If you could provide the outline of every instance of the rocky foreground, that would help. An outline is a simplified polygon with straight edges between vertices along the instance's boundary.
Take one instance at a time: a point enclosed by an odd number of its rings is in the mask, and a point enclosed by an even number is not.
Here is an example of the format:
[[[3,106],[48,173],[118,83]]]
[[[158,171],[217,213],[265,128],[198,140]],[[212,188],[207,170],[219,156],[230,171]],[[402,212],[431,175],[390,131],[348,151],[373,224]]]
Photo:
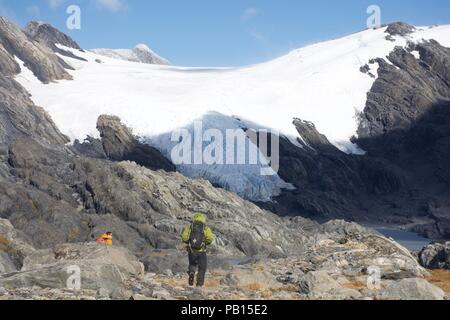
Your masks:
[[[153,300],[157,299],[168,300],[176,299],[183,300],[228,300],[251,299],[298,300],[323,299],[330,300],[396,300],[400,299],[437,300],[450,299],[450,282],[440,282],[418,263],[417,257],[393,241],[355,224],[341,221],[333,221],[321,226],[311,222],[308,229],[302,230],[310,241],[310,246],[297,255],[279,259],[238,257],[211,255],[209,271],[205,288],[187,287],[186,276],[187,263],[184,250],[155,250],[147,257],[147,261],[141,261],[127,249],[115,246],[110,247],[94,243],[62,244],[50,249],[36,250],[22,239],[20,234],[6,220],[0,220],[1,232],[7,238],[1,238],[0,265],[3,269],[0,278],[0,300],[24,299],[43,300],[105,300],[112,299]],[[74,270],[80,270],[80,286],[74,288]],[[298,220],[284,222],[292,228],[298,228]],[[19,264],[20,270],[12,271]]]

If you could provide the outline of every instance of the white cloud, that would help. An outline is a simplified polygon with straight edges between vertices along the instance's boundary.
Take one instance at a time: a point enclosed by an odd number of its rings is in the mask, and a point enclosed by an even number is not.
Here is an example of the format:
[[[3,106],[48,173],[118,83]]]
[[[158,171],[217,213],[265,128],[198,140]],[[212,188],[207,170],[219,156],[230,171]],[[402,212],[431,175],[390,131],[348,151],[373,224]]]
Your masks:
[[[107,9],[113,12],[117,12],[125,8],[125,4],[123,0],[95,0],[96,4]]]
[[[34,17],[40,17],[41,13],[39,6],[35,5],[33,5],[28,7],[27,6],[26,10],[28,14]]]
[[[52,10],[55,10],[62,5],[65,1],[66,0],[46,0],[48,5],[49,5]]]
[[[243,12],[241,16],[241,20],[244,22],[246,22],[254,18],[259,14],[259,10],[257,8],[251,7],[249,8],[248,8]]]

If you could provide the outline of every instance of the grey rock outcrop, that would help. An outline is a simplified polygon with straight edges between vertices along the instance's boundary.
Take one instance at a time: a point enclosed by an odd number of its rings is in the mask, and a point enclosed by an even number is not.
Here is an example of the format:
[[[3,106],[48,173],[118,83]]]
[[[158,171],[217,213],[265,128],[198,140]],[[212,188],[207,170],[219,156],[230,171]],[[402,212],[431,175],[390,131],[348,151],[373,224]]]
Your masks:
[[[12,78],[21,71],[19,64],[15,61],[14,56],[16,56],[23,60],[28,67],[44,82],[60,79],[66,79],[70,78],[56,56],[45,48],[29,40],[23,32],[16,26],[8,21],[4,18],[0,18],[0,125],[0,145],[7,145],[19,137],[31,137],[54,144],[65,144],[69,140],[58,129],[45,111],[41,108],[34,105],[25,89]]]
[[[34,40],[48,46],[58,44],[75,49],[81,50],[81,47],[71,38],[67,35],[61,32],[48,23],[44,23],[35,21],[30,21],[27,25],[25,29],[26,34],[30,36]]]
[[[71,147],[74,151],[76,153],[83,156],[94,158],[103,159],[107,159],[108,157],[105,152],[103,146],[102,141],[98,139],[94,138],[90,136],[87,136],[85,140],[81,143],[78,139],[74,141],[73,145]]]
[[[309,299],[334,300],[352,300],[361,298],[362,294],[356,290],[343,287],[325,271],[311,271],[300,279],[299,286],[299,290],[301,294],[306,295]]]
[[[24,259],[26,257],[34,252],[34,248],[30,245],[23,234],[19,232],[13,227],[9,221],[4,219],[0,219],[0,274],[5,273],[13,272],[18,270],[22,267]]]
[[[338,288],[339,284],[331,277],[324,271],[311,271],[300,279],[300,291],[305,294],[313,296],[317,296],[323,293],[331,291]]]
[[[69,142],[68,138],[60,132],[47,113],[42,108],[37,106],[31,101],[27,92],[14,80],[9,77],[2,77],[0,79],[0,144],[9,144],[18,137],[31,137],[45,141],[49,143],[58,144],[62,145]]]
[[[314,150],[318,149],[319,150],[325,150],[325,151],[329,150],[338,151],[329,141],[326,136],[318,132],[314,124],[310,122],[299,119],[294,119],[293,123],[300,135],[304,140],[299,142],[306,145],[303,146],[312,148]]]
[[[448,242],[443,244],[439,243],[432,244],[424,248],[419,254],[419,260],[422,266],[429,269],[450,269],[450,242]]]
[[[9,54],[9,53],[0,42],[0,73],[5,76],[9,76],[14,75],[20,73],[21,70],[19,65],[12,55]]]
[[[379,66],[378,77],[369,93],[364,114],[364,119],[361,123],[358,134],[361,138],[375,136],[398,129],[406,129],[431,110],[431,108],[441,100],[450,98],[448,83],[450,79],[450,49],[440,46],[436,41],[430,40],[428,43],[410,44],[409,51],[419,51],[421,59],[417,60],[415,56],[401,47],[397,47],[388,57],[391,64],[382,59],[377,59]]]
[[[0,42],[9,54],[17,57],[24,62],[25,66],[32,70],[35,76],[44,83],[48,83],[52,81],[66,79],[72,79],[71,75],[67,73],[64,67],[66,64],[52,52],[49,48],[29,39],[27,36],[20,28],[3,17],[0,17]]]
[[[130,129],[123,125],[118,117],[114,116],[103,115],[98,118],[97,127],[100,133],[104,151],[108,158],[115,161],[133,161],[141,165],[150,169],[157,170],[162,169],[169,172],[176,170],[175,166],[156,149],[147,145],[141,143],[133,135]]]
[[[386,30],[385,32],[392,36],[398,36],[396,35],[402,36],[406,36],[410,34],[415,31],[415,27],[403,22],[395,22],[388,25]]]
[[[115,246],[111,247],[101,245],[95,244],[70,244],[60,245],[52,249],[37,251],[26,258],[23,267],[20,272],[9,275],[0,276],[0,286],[7,288],[23,288],[36,286],[42,288],[47,288],[66,289],[70,283],[69,277],[76,272],[80,272],[81,280],[80,284],[83,289],[100,290],[106,290],[109,296],[117,298],[128,298],[124,296],[126,280],[132,277],[140,277],[143,273],[143,265],[131,253],[126,250]]]
[[[35,21],[30,21],[27,25],[24,31],[30,38],[49,48],[54,52],[73,58],[86,61],[84,59],[79,57],[69,51],[59,48],[57,44],[67,47],[82,51],[80,47],[72,38],[65,34],[61,32],[48,23],[44,23]]]
[[[93,238],[95,232],[103,232],[107,229],[115,232],[118,245],[124,245],[140,255],[147,249],[174,249],[179,243],[179,235],[194,213],[198,211],[207,213],[209,222],[217,234],[217,240],[213,252],[235,255],[251,255],[282,256],[301,250],[308,244],[307,238],[296,229],[288,226],[284,220],[240,198],[236,195],[213,187],[208,181],[188,179],[180,174],[149,170],[130,162],[113,163],[108,161],[74,156],[61,147],[50,147],[28,139],[20,139],[10,147],[8,163],[15,178],[21,180],[23,184],[0,183],[1,216],[8,218],[15,226],[31,237],[35,246],[39,248],[46,248],[58,243],[86,241]],[[24,204],[18,209],[13,206],[16,202]]]

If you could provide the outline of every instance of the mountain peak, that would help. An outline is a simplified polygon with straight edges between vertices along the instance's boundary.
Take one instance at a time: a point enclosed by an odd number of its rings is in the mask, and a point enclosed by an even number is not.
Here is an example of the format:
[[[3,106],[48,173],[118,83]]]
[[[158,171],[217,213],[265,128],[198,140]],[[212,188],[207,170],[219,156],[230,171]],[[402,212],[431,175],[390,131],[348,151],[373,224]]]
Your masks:
[[[170,63],[169,61],[163,58],[156,53],[145,44],[139,43],[132,49],[95,49],[89,50],[97,54],[111,58],[128,61],[137,62],[148,64],[169,65]]]
[[[390,34],[391,36],[395,36],[397,35],[402,36],[406,36],[414,32],[416,29],[415,27],[404,22],[394,22],[387,25],[386,33]]]
[[[143,43],[141,43],[137,44],[134,48],[136,50],[146,51],[149,52],[153,52],[147,45]]]
[[[60,44],[74,49],[81,50],[80,46],[71,38],[48,23],[37,21],[30,21],[27,25],[24,31],[28,36],[37,41],[49,47],[55,49],[55,44]]]

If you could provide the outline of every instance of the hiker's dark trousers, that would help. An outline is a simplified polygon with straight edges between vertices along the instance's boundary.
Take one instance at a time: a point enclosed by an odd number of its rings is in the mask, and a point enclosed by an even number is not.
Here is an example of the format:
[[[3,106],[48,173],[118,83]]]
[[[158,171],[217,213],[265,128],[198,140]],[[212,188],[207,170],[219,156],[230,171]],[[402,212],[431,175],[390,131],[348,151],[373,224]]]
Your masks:
[[[194,275],[197,271],[198,268],[197,281],[197,286],[202,286],[204,285],[206,270],[207,272],[207,256],[206,252],[199,252],[189,251],[189,273]]]

